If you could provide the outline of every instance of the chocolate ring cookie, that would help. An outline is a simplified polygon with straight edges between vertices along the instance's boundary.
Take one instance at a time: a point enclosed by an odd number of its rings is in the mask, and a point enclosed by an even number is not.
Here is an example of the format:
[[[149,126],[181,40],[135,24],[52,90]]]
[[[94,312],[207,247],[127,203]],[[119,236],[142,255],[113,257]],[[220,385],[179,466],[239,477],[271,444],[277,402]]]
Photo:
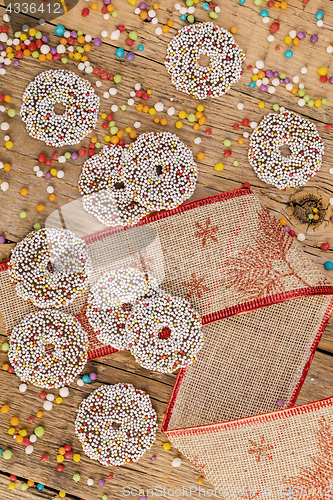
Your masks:
[[[242,74],[242,63],[245,59],[245,54],[237,45],[232,35],[227,31],[211,23],[201,23],[183,27],[172,39],[167,49],[165,65],[173,84],[179,90],[199,99],[219,97],[226,93],[234,83],[238,82]],[[200,63],[200,58],[203,54],[210,58],[209,67],[203,67]]]
[[[133,201],[126,192],[122,180],[119,176],[118,170],[121,164],[121,158],[125,149],[117,145],[109,145],[104,147],[101,151],[90,158],[84,164],[79,181],[79,190],[82,196],[83,205],[85,210],[96,218],[102,223],[109,226],[118,226],[116,225],[130,226],[136,223],[148,213],[146,209]]]
[[[140,459],[153,444],[156,438],[157,424],[157,415],[152,406],[149,396],[143,391],[135,389],[132,385],[119,383],[115,385],[102,385],[83,400],[78,408],[75,423],[75,431],[84,451],[91,459],[99,461],[103,465],[117,466],[135,462]]]
[[[11,282],[16,286],[16,291],[19,296],[40,308],[65,306],[72,302],[76,296],[84,292],[87,286],[92,267],[90,258],[85,243],[74,234],[67,230],[60,230],[49,228],[29,233],[22,241],[17,244],[13,250],[9,264],[9,273]]]
[[[97,123],[100,100],[95,92],[91,83],[73,72],[66,70],[50,70],[40,73],[27,87],[23,95],[20,114],[30,136],[36,139],[43,141],[48,145],[55,147],[77,144],[94,129]],[[62,114],[55,113],[55,106],[59,102],[66,108]]]
[[[99,152],[88,159],[83,165],[78,184],[78,189],[82,196],[92,194],[108,188],[113,188],[116,181],[114,174],[115,170],[120,167],[122,154],[125,150],[124,148],[118,145],[111,144],[102,148]]]
[[[88,319],[95,332],[99,341],[106,345],[110,345],[117,349],[122,350],[127,348],[125,324],[133,305],[138,300],[158,290],[158,282],[147,273],[144,273],[135,268],[128,268],[126,267],[119,270],[110,272],[105,274],[90,291],[88,299],[87,314]]]
[[[120,177],[125,187],[125,191],[133,201],[145,207],[150,211],[157,211],[174,208],[185,202],[193,193],[195,189],[198,175],[198,170],[191,151],[176,135],[169,132],[141,134],[135,142],[130,145],[121,158]]]
[[[75,317],[56,310],[36,311],[27,315],[12,331],[10,337],[10,347],[8,355],[15,372],[24,382],[29,382],[36,386],[49,389],[63,387],[70,384],[82,371],[86,364],[89,344],[87,335]]]
[[[181,298],[162,294],[140,300],[132,310],[126,323],[126,334],[128,347],[138,363],[145,368],[150,370],[169,373],[193,363],[203,344],[202,322],[199,315],[193,308],[189,302]]]
[[[98,340],[105,345],[109,346],[109,345],[116,349],[121,350],[127,349],[126,333],[125,326],[126,321],[131,310],[131,304],[124,304],[121,306],[111,306],[102,309],[96,306],[93,301],[88,300],[88,304],[86,313],[90,324],[93,328]]]
[[[315,124],[291,111],[286,111],[279,114],[267,114],[253,132],[250,138],[250,144],[248,154],[249,162],[260,179],[268,184],[271,184],[280,189],[304,186],[311,177],[317,173],[321,166],[324,153],[324,141],[320,138]],[[289,147],[290,153],[287,157],[281,153],[282,146]]]

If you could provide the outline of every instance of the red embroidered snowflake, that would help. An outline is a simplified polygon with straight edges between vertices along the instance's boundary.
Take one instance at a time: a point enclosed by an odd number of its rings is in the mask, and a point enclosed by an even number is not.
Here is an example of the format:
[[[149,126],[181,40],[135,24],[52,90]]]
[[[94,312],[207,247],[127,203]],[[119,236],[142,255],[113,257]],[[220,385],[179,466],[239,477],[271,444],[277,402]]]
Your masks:
[[[262,457],[266,457],[267,459],[272,460],[273,458],[271,453],[269,452],[274,448],[273,446],[266,443],[265,440],[264,436],[263,436],[258,444],[251,440],[249,440],[251,445],[254,447],[247,452],[254,455],[257,462],[261,462],[260,461]]]
[[[207,219],[205,227],[203,227],[197,222],[196,221],[196,226],[200,229],[195,233],[195,237],[202,238],[202,246],[204,247],[208,238],[212,239],[215,242],[217,242],[217,237],[216,239],[215,233],[217,233],[218,229],[218,227],[211,225],[211,223],[210,219]]]
[[[133,254],[132,256],[133,260],[132,262],[132,266],[138,269],[142,272],[153,272],[153,268],[154,260],[153,258],[148,256],[146,250],[142,250],[141,254]]]
[[[183,283],[183,286],[188,287],[189,289],[188,293],[186,295],[187,298],[189,298],[194,294],[199,298],[201,298],[203,292],[209,290],[209,288],[204,285],[203,284],[203,280],[204,281],[206,277],[204,276],[200,278],[196,278],[195,273],[191,273],[191,281],[188,283]]]
[[[298,475],[288,478],[284,477],[283,483],[287,491],[293,490],[301,493],[302,500],[319,500],[328,499],[332,497],[331,487],[333,478],[333,438],[331,426],[331,419],[323,417],[319,419],[319,428],[315,434],[317,442],[317,451],[315,455],[310,458],[312,465],[307,467],[301,467]]]
[[[296,272],[287,259],[287,255],[293,243],[292,239],[275,219],[269,213],[268,209],[264,208],[262,212],[258,214],[259,218],[259,225],[258,232],[253,238],[253,244],[241,251],[235,256],[231,256],[225,261],[224,266],[225,279],[224,284],[227,288],[233,288],[238,292],[242,293],[243,297],[249,299],[254,299],[263,297],[268,295],[282,293],[285,289],[285,279],[289,277],[293,277],[297,279],[305,286],[309,286]]]
[[[202,475],[203,476],[205,477],[205,473],[204,468],[205,468],[205,464],[200,464],[197,456],[194,456],[193,461],[191,462]]]

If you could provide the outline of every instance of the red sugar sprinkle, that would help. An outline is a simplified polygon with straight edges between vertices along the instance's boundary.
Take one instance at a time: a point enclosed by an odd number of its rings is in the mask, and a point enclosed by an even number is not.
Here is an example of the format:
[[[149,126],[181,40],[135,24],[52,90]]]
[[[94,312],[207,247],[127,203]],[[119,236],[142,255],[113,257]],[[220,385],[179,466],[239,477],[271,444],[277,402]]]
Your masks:
[[[277,32],[279,30],[280,26],[281,25],[277,22],[273,22],[271,26],[270,27],[270,31],[273,33]]]

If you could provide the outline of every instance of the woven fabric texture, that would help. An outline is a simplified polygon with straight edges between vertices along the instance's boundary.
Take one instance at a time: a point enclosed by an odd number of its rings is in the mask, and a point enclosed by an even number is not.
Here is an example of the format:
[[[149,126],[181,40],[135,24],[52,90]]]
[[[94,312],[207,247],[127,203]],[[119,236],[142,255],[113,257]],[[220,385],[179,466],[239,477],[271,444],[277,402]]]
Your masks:
[[[219,425],[210,431],[203,427],[194,436],[189,433],[183,436],[173,437],[173,443],[217,489],[220,495],[228,500],[237,498],[248,500],[269,498],[276,500],[283,498],[301,498],[305,500],[319,500],[331,498],[333,473],[333,397],[331,399],[264,415]]]
[[[221,320],[205,326],[204,334],[205,341],[195,363],[187,368],[176,401],[167,430],[193,427],[230,421],[276,410],[289,405],[297,389],[305,366],[310,356],[324,317],[332,299],[332,296],[313,296],[273,305],[244,314]]]
[[[149,224],[158,232],[163,250],[163,262],[166,276],[163,285],[171,294],[188,297],[194,306],[204,315],[213,314],[225,309],[250,301],[258,301],[274,295],[301,289],[329,285],[312,261],[304,254],[297,241],[289,236],[279,223],[259,201],[255,195],[249,194],[217,203],[209,204]]]

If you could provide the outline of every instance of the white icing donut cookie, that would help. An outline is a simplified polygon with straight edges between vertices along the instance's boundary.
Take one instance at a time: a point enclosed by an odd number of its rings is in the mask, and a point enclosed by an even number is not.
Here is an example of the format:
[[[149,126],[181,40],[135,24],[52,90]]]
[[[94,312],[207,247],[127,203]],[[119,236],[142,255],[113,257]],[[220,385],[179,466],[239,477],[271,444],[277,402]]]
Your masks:
[[[126,192],[118,171],[121,164],[121,158],[125,149],[117,145],[109,145],[104,147],[101,151],[90,158],[84,164],[79,181],[79,190],[82,196],[83,205],[85,210],[96,218],[102,223],[108,226],[118,226],[116,225],[130,226],[136,223],[149,212],[145,209],[133,201]]]
[[[89,294],[86,314],[91,325],[93,327],[99,341],[106,345],[110,345],[117,349],[122,350],[127,348],[125,325],[133,304],[138,300],[158,290],[158,282],[147,273],[142,272],[135,268],[128,268],[126,267],[119,270],[106,273],[91,290]]]
[[[120,167],[122,154],[125,150],[122,146],[110,144],[104,147],[96,154],[89,158],[83,165],[78,184],[79,191],[82,196],[87,195],[109,188],[113,188],[115,183],[115,179],[112,175],[116,169]]]
[[[150,398],[143,391],[135,389],[132,385],[119,383],[115,385],[102,385],[83,400],[78,408],[75,423],[75,431],[84,451],[90,458],[108,466],[118,466],[135,462],[140,459],[153,444],[156,438],[157,424],[157,418],[156,413],[152,406]]]

